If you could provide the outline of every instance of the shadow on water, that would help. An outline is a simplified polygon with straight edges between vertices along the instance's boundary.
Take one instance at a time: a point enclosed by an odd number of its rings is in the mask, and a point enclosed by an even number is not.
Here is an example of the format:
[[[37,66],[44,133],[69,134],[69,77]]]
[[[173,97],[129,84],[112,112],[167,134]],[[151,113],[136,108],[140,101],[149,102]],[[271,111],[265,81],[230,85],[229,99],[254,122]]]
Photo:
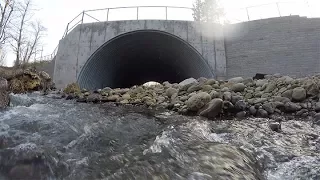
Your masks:
[[[249,119],[241,121],[229,121],[209,122],[197,117],[188,117],[177,115],[161,110],[150,110],[142,107],[118,106],[111,104],[98,105],[88,104],[80,104],[69,101],[42,97],[37,94],[28,95],[13,95],[14,99],[12,107],[0,113],[0,179],[50,179],[54,180],[63,179],[69,180],[102,179],[261,179],[278,180],[282,179],[319,179],[320,170],[319,147],[319,136],[320,130],[318,126],[312,127],[309,122],[297,121],[284,122],[283,131],[279,134],[268,129],[268,119]]]

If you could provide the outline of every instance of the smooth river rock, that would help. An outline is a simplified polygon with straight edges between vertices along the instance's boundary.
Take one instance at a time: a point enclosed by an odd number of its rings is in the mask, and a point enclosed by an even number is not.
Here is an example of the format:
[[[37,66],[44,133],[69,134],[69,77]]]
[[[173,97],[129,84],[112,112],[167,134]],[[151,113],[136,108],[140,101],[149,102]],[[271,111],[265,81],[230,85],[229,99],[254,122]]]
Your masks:
[[[209,118],[214,118],[218,115],[219,115],[222,109],[223,105],[223,100],[218,98],[211,100],[206,106],[199,114],[201,116]]]
[[[197,111],[201,109],[203,107],[209,102],[210,102],[211,98],[211,97],[208,93],[204,92],[200,92],[200,93],[194,95],[187,100],[186,103],[188,110],[193,111]]]

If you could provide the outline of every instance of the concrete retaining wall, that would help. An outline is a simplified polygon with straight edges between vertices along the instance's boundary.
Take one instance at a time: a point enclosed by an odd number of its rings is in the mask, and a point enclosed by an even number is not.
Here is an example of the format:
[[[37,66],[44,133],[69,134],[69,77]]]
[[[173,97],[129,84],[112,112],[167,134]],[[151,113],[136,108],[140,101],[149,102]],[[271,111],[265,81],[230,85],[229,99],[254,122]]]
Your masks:
[[[258,73],[272,74],[277,73],[300,77],[320,72],[320,18],[309,19],[295,16],[290,17],[274,18],[247,22],[230,25],[226,25],[223,29],[220,25],[206,24],[200,24],[195,22],[175,21],[156,21],[152,20],[138,21],[129,21],[107,22],[84,24],[78,26],[63,39],[60,41],[56,61],[54,72],[54,80],[58,88],[63,88],[67,83],[75,82],[82,68],[90,56],[102,45],[118,35],[137,30],[157,30],[166,32],[177,36],[187,42],[197,50],[207,61],[218,79],[223,79],[238,76],[251,77]]]
[[[320,18],[310,19],[301,17],[293,16],[291,17],[275,18],[248,22],[226,26],[224,31],[225,33],[225,38],[227,65],[227,77],[243,76],[244,77],[251,77],[258,73],[272,74],[277,73],[300,77],[320,72]]]

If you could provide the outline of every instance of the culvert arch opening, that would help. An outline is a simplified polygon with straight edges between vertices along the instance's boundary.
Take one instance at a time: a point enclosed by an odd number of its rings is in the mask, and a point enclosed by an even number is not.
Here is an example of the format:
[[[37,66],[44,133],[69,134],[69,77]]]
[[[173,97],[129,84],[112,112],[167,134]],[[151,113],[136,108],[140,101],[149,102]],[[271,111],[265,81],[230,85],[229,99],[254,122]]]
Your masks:
[[[140,31],[136,31],[120,35],[110,40],[101,46],[96,52],[92,54],[83,67],[78,77],[78,83],[82,88],[91,89],[95,89],[107,87],[118,88],[130,87],[134,85],[140,85],[150,81],[161,82],[168,81],[172,83],[178,82],[191,77],[197,78],[202,77],[213,78],[213,73],[205,59],[198,53],[196,49],[180,38],[166,32],[150,30],[144,30]]]

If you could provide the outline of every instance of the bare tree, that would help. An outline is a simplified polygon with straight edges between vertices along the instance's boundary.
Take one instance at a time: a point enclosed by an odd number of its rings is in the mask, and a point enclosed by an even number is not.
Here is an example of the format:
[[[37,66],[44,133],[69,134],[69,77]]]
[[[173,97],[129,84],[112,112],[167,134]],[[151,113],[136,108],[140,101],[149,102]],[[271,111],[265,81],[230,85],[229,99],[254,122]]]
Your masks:
[[[207,22],[220,23],[222,15],[223,16],[224,16],[224,12],[222,8],[219,5],[219,4],[218,0],[196,0],[193,6],[193,16],[195,21],[203,22]]]
[[[24,53],[25,54],[23,58],[23,63],[27,63],[30,61],[31,57],[37,53],[37,46],[38,48],[40,44],[40,40],[44,35],[45,30],[46,32],[46,28],[42,25],[40,21],[38,21],[36,22],[31,24],[32,30],[31,34],[33,37],[27,42],[26,49]]]
[[[202,22],[202,18],[203,16],[202,12],[204,3],[200,0],[196,0],[194,4],[193,5],[193,16],[194,20],[198,22]]]
[[[15,66],[19,66],[21,62],[20,62],[22,55],[22,51],[23,47],[22,46],[25,42],[25,40],[23,36],[24,31],[26,30],[25,27],[29,18],[28,20],[27,16],[30,10],[31,0],[28,0],[24,3],[19,4],[19,6],[18,10],[19,14],[18,16],[20,17],[18,26],[14,26],[14,30],[13,28],[14,34],[11,35],[12,40],[13,38],[13,43],[11,44],[13,48],[13,50],[16,54]]]
[[[19,3],[17,14],[17,20],[13,23],[10,37],[11,39],[10,44],[13,51],[16,57],[14,66],[19,66],[22,64],[28,63],[32,56],[36,55],[36,49],[41,49],[37,47],[41,44],[41,39],[44,35],[46,28],[42,25],[40,21],[32,21],[32,17],[33,15],[34,9],[32,9],[32,0],[26,0],[22,3]]]
[[[0,49],[0,66],[4,66],[6,61],[6,56],[7,54],[5,50],[4,49]]]
[[[10,23],[12,19],[12,15],[14,11],[14,7],[15,3],[13,0],[0,0],[0,36],[0,44],[4,44],[8,37],[8,31],[7,33],[9,23]]]

